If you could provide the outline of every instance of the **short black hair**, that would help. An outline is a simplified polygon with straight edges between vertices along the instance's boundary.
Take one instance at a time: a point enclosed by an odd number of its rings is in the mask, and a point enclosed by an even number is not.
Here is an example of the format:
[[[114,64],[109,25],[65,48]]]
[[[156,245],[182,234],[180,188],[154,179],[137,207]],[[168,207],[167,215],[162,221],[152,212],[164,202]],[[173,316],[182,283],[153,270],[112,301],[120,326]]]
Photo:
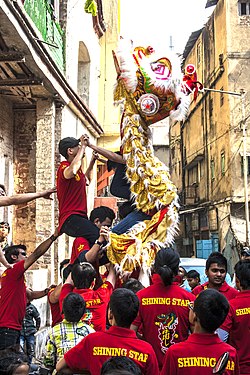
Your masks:
[[[0,226],[6,226],[8,229],[8,234],[10,231],[10,226],[8,222],[6,221],[2,221],[1,223],[0,221]]]
[[[73,266],[74,265],[69,263],[66,267],[63,268],[62,273],[62,280],[64,284],[67,278],[71,272],[73,267]]]
[[[240,260],[235,266],[235,272],[236,276],[240,283],[240,285],[244,291],[245,290],[250,289],[250,259],[243,259],[245,260]]]
[[[65,318],[68,322],[75,322],[75,323],[79,322],[83,315],[84,315],[86,308],[86,304],[84,298],[79,294],[71,292],[64,298],[62,306],[62,310]]]
[[[127,371],[128,374],[141,375],[141,371],[138,365],[131,359],[125,356],[115,356],[117,357],[112,357],[107,360],[107,361],[103,363],[101,370],[101,375],[119,374],[126,374]],[[126,373],[122,372],[118,372],[115,370],[126,370]]]
[[[0,184],[0,189],[2,189],[7,196],[7,194],[6,189],[4,185],[2,184]]]
[[[187,278],[195,278],[193,279],[197,278],[200,283],[200,275],[198,271],[194,270],[191,270],[187,272]]]
[[[12,259],[12,255],[14,255],[18,257],[19,253],[19,249],[26,251],[27,249],[25,245],[19,244],[20,245],[15,245],[9,246],[5,248],[5,257],[9,264],[13,264],[15,262],[13,258]]]
[[[211,264],[215,263],[219,265],[224,266],[227,273],[227,260],[223,254],[219,252],[212,252],[207,259],[206,264],[206,270],[208,271],[211,265]]]
[[[187,276],[187,272],[185,268],[183,266],[179,266],[179,271],[181,267],[181,269],[185,272],[184,273],[185,278]],[[179,272],[178,271],[178,273],[179,273]]]
[[[197,316],[203,329],[210,333],[214,332],[218,328],[219,328],[224,321],[228,313],[229,309],[229,305],[228,301],[224,295],[216,290],[211,288],[208,288],[200,293],[196,299],[194,303],[194,307],[193,309]]]
[[[133,278],[129,278],[126,282],[123,283],[122,287],[133,291],[135,293],[136,293],[141,290],[145,288],[144,287],[142,283],[138,280]]]
[[[83,263],[76,264],[72,267],[72,271],[71,274],[74,285],[77,289],[85,289],[89,288],[94,280],[97,276],[97,275],[96,271],[92,265],[92,264],[85,262],[81,262]]]
[[[9,375],[13,374],[18,367],[24,364],[29,365],[28,358],[25,353],[22,352],[20,346],[18,345],[16,346],[7,348],[3,350],[0,350],[0,374],[5,375]]]
[[[90,214],[90,221],[95,222],[93,221],[97,218],[99,218],[100,222],[102,222],[107,218],[108,218],[112,221],[114,220],[115,216],[115,215],[114,211],[110,208],[106,206],[101,206],[92,210]]]
[[[179,254],[171,248],[162,248],[157,252],[155,260],[154,268],[155,272],[159,274],[165,286],[170,285],[172,284],[174,277],[178,274],[180,259]]]
[[[68,264],[69,264],[70,260],[71,259],[67,258],[65,259],[61,262],[60,263],[60,275],[62,278],[62,272],[63,268],[66,268],[64,266]]]
[[[132,323],[136,317],[139,309],[139,300],[136,294],[130,290],[123,288],[118,288],[111,294],[109,307],[114,316],[117,326],[125,328],[129,328]]]

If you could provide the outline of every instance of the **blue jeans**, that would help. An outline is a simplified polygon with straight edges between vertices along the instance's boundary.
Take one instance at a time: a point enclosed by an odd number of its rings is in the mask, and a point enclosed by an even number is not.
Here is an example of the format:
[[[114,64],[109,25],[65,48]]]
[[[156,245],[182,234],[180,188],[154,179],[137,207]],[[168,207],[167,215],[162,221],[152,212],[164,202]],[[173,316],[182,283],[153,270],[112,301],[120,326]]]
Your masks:
[[[32,335],[26,336],[20,336],[20,345],[26,353],[28,357],[29,363],[29,365],[32,361],[32,359],[35,355],[35,337],[32,333]],[[25,343],[26,345],[26,351],[25,348]]]
[[[149,215],[140,211],[135,210],[130,213],[122,220],[115,226],[112,228],[112,232],[118,234],[122,234],[128,231],[132,226],[141,221],[147,220],[151,220],[152,217]]]

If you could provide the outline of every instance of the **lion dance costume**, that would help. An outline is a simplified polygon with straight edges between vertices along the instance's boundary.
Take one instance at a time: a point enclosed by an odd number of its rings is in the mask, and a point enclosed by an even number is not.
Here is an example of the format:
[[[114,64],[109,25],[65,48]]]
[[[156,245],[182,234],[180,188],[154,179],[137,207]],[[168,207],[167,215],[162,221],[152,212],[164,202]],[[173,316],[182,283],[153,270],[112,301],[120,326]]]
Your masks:
[[[163,54],[158,53],[151,47],[136,47],[131,52],[131,48],[124,48],[113,54],[116,68],[118,74],[114,97],[115,103],[123,103],[124,109],[121,124],[121,147],[123,156],[126,161],[126,175],[130,185],[131,195],[134,199],[136,208],[152,216],[151,220],[146,220],[135,225],[125,233],[119,235],[111,233],[107,253],[109,260],[122,271],[132,271],[139,266],[143,274],[149,274],[157,251],[163,246],[171,246],[178,227],[178,200],[177,189],[171,181],[168,169],[154,154],[150,125],[169,116],[173,120],[179,121],[184,120],[188,112],[190,101],[190,92],[197,96],[197,91],[202,89],[202,85],[197,80],[195,68],[193,65],[186,66],[184,76],[181,72],[180,61],[176,56],[172,61]]]

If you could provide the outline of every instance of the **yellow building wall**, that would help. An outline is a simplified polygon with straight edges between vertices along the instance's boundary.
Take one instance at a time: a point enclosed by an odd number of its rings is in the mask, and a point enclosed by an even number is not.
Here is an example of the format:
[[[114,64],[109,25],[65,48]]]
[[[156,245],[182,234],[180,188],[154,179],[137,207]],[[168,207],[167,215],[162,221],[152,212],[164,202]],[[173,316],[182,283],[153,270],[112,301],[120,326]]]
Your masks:
[[[106,31],[100,40],[101,52],[101,63],[99,96],[97,99],[99,103],[99,119],[102,126],[103,126],[104,132],[103,136],[98,141],[98,145],[113,151],[119,149],[120,143],[120,108],[113,105],[113,96],[114,86],[116,82],[116,76],[117,76],[113,60],[112,50],[116,50],[119,37],[119,0],[102,1],[104,18],[106,27]]]

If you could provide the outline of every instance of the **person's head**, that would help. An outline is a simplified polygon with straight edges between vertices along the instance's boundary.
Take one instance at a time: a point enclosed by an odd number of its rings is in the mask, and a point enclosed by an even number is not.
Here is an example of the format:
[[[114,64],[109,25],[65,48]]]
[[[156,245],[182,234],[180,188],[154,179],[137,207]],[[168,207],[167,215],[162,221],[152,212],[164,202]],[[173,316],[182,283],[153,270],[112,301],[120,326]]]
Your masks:
[[[235,266],[236,282],[238,282],[240,286],[240,289],[245,290],[249,290],[250,288],[250,259],[243,259],[245,260],[240,260]]]
[[[101,375],[120,374],[124,374],[124,372],[116,372],[116,370],[126,370],[127,374],[141,375],[141,371],[140,369],[133,360],[128,357],[124,356],[115,356],[117,357],[112,357],[107,360],[107,361],[103,363],[101,370]]]
[[[119,164],[119,163],[109,160],[107,162],[107,169],[109,173],[112,169],[115,170]],[[119,155],[121,155],[121,152],[119,151],[114,152]]]
[[[187,273],[186,269],[182,266],[179,266],[178,274],[181,278],[182,282],[183,281],[186,279]]]
[[[241,252],[241,258],[242,260],[246,259],[250,259],[250,248],[248,247],[243,247],[242,251]]]
[[[64,259],[61,263],[60,261],[60,266],[59,271],[60,269],[60,275],[62,279],[62,272],[64,268],[65,270],[65,267],[69,264],[70,260],[71,259],[68,258]]]
[[[135,293],[136,293],[140,290],[144,289],[144,287],[140,281],[136,279],[132,278],[130,278],[125,282],[123,283],[122,287],[133,291]]]
[[[227,269],[227,260],[221,253],[217,252],[212,252],[209,256],[206,262],[206,267],[205,272],[208,278],[209,282],[209,284],[215,287],[217,287],[221,286],[224,282],[226,277]]]
[[[118,206],[118,211],[119,219],[121,220],[125,218],[127,215],[135,210],[135,207],[131,201],[127,201]]]
[[[4,240],[8,235],[10,231],[10,226],[8,222],[4,221],[3,221],[1,222],[0,223],[0,239]]]
[[[96,271],[92,265],[92,264],[85,262],[81,262],[83,263],[75,264],[72,268],[71,276],[74,284],[74,286],[78,289],[86,289],[90,288],[96,277],[97,276]]]
[[[12,347],[0,351],[0,374],[5,375],[28,375],[30,367],[29,368],[28,360],[27,356],[22,352],[21,352],[19,347]]]
[[[109,308],[108,313],[108,318],[111,325],[116,325],[125,328],[129,328],[132,323],[136,317],[139,309],[139,300],[136,294],[130,290],[123,288],[117,288],[112,294],[110,298]]]
[[[6,196],[7,195],[5,187],[3,184],[0,184],[0,196]]]
[[[65,318],[68,322],[75,322],[75,323],[79,322],[83,315],[84,315],[86,308],[86,304],[82,296],[76,293],[71,292],[67,295],[63,301],[62,310],[63,313]]]
[[[5,249],[5,257],[9,264],[13,264],[25,259],[27,255],[26,252],[27,249],[25,245],[19,244],[20,245],[15,245],[9,246],[6,248]]]
[[[70,263],[66,265],[62,270],[62,277],[61,275],[63,283],[65,283],[65,282],[67,278],[71,272],[72,270],[73,264],[70,264]],[[80,262],[75,262],[74,265],[75,263],[77,264]]]
[[[104,206],[100,206],[92,210],[90,214],[90,221],[92,221],[100,230],[101,226],[105,226],[110,227],[115,217],[115,214],[113,210],[108,207]]]
[[[218,328],[219,328],[224,321],[228,313],[229,309],[229,304],[225,296],[221,293],[214,289],[208,288],[200,293],[192,305],[192,302],[190,305],[189,319],[191,324],[194,324],[196,332],[197,324],[203,332],[212,333]]]
[[[198,272],[195,270],[191,270],[187,272],[187,281],[192,291],[197,285],[201,284],[200,283],[200,276],[199,272]]]
[[[61,139],[59,143],[59,152],[66,160],[73,159],[76,155],[78,151],[79,147],[80,139],[77,139],[73,137],[68,137]]]
[[[157,274],[159,274],[165,286],[170,285],[172,284],[174,277],[178,274],[179,266],[180,259],[178,253],[176,252],[171,248],[163,248],[157,252],[155,260],[154,269]]]

